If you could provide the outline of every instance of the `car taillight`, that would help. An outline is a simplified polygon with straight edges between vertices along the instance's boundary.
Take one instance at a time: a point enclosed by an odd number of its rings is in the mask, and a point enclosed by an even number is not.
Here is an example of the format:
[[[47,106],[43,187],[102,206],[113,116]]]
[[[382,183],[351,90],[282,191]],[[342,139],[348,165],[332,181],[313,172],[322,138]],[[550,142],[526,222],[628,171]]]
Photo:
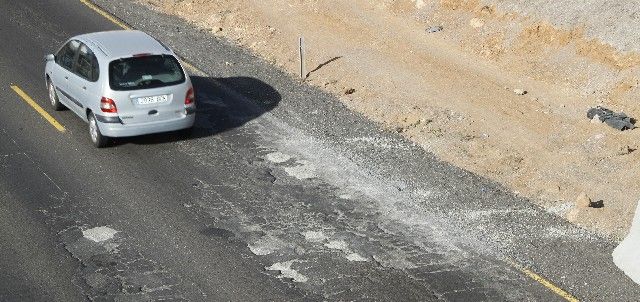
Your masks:
[[[195,100],[195,96],[193,87],[190,87],[186,95],[185,101],[185,105],[188,105],[193,104]]]
[[[115,103],[112,99],[104,97],[102,97],[100,104],[100,108],[102,112],[113,113],[117,113],[117,108]]]

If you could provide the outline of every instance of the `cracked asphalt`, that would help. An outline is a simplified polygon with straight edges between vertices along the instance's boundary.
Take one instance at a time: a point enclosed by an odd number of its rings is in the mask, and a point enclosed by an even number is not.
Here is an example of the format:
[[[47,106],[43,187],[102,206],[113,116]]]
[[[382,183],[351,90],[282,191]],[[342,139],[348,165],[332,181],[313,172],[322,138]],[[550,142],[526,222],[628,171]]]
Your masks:
[[[87,126],[69,111],[49,111],[43,77],[42,55],[53,52],[68,37],[81,33],[119,28],[78,1],[2,1],[0,5],[0,96],[4,102],[0,115],[0,255],[0,301],[323,301],[564,301],[561,295],[524,274],[522,267],[534,272],[581,301],[638,301],[640,289],[613,265],[610,254],[616,243],[576,227],[487,180],[439,161],[428,153],[353,112],[334,97],[302,83],[242,49],[175,18],[161,14],[131,0],[94,1],[131,26],[154,35],[203,72],[193,72],[198,104],[196,127],[191,135],[172,133],[116,140],[111,148],[95,150],[88,139]],[[8,88],[16,83],[67,128],[65,133],[57,132]],[[95,242],[82,234],[99,226],[117,231],[113,238]]]

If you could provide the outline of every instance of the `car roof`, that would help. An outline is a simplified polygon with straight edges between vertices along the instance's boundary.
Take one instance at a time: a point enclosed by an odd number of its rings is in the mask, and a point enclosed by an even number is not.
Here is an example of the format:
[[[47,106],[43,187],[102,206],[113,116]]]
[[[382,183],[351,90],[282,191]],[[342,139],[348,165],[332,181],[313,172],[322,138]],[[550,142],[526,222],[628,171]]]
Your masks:
[[[80,35],[73,38],[85,43],[91,48],[95,48],[94,53],[101,52],[108,59],[115,59],[125,57],[130,57],[137,54],[172,54],[171,50],[149,35],[141,31],[135,30],[119,30],[115,31],[107,31],[91,33]]]

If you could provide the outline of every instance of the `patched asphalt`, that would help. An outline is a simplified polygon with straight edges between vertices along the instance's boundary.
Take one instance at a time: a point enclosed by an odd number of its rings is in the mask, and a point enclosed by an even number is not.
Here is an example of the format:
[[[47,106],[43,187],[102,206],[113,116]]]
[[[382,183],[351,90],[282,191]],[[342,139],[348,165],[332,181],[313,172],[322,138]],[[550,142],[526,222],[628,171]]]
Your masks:
[[[196,130],[189,136],[174,133],[116,140],[113,147],[98,151],[90,145],[85,124],[68,111],[53,114],[69,131],[60,135],[8,90],[9,83],[19,84],[46,109],[46,92],[42,78],[42,55],[53,51],[69,34],[117,28],[78,2],[56,0],[43,4],[36,1],[3,4],[0,37],[9,42],[0,47],[0,96],[12,105],[0,112],[2,189],[20,209],[10,212],[37,221],[12,230],[26,236],[43,238],[36,250],[50,249],[49,263],[64,267],[53,277],[37,277],[38,266],[8,266],[13,275],[24,273],[23,282],[3,282],[15,277],[0,277],[0,300],[18,300],[28,293],[40,300],[34,284],[45,290],[60,283],[55,300],[66,301],[84,298],[103,302],[115,299],[217,301],[277,300],[562,301],[561,297],[508,264],[511,260],[533,270],[580,299],[591,301],[633,301],[640,296],[639,288],[614,267],[610,255],[615,243],[574,226],[489,181],[439,161],[430,154],[345,107],[335,97],[300,82],[235,45],[170,16],[163,15],[129,0],[95,1],[137,29],[148,32],[176,50],[184,58],[206,73],[193,76],[198,102]],[[99,243],[85,238],[83,231],[102,226],[118,231],[112,238]],[[26,253],[27,246],[14,255],[15,263],[44,255]]]

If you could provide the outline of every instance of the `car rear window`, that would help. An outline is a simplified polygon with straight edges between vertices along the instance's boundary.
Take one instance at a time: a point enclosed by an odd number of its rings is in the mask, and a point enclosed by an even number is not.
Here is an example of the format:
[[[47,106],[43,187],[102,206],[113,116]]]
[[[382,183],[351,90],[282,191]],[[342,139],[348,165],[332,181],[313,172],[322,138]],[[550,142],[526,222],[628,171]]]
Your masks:
[[[170,55],[150,55],[146,56],[138,56],[120,59],[112,61],[109,65],[109,83],[112,90],[134,90],[151,88],[155,88],[179,84],[185,82],[185,76],[176,58]]]

